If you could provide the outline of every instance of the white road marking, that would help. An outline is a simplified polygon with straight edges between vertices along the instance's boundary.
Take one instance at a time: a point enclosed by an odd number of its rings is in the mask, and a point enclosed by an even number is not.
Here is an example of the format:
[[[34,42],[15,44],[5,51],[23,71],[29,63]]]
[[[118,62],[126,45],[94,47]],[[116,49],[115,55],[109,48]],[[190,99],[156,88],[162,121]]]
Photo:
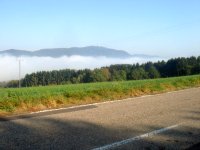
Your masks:
[[[174,128],[178,127],[180,124],[176,124],[178,125],[175,125],[164,128],[156,130],[153,131],[148,133],[144,134],[131,138],[116,142],[100,147],[92,149],[93,150],[107,150],[113,148],[119,147],[120,146],[131,143],[135,141],[140,140],[144,138],[145,138],[156,135],[157,134],[161,133]]]
[[[96,105],[100,105],[110,103],[114,103],[122,101],[127,101],[135,99],[149,97],[154,96],[158,96],[163,94],[167,94],[179,92],[186,90],[188,90],[193,89],[192,88],[188,89],[184,89],[175,91],[167,92],[156,94],[144,95],[136,97],[129,98],[117,100],[113,100],[109,101],[110,100],[103,102],[93,103],[89,104],[74,106],[62,108],[54,109],[50,109],[34,112],[28,113],[31,114],[36,114],[46,112],[50,112],[60,110],[65,110],[70,109],[83,107],[87,106]],[[197,87],[194,89],[199,88],[200,88],[200,87]]]

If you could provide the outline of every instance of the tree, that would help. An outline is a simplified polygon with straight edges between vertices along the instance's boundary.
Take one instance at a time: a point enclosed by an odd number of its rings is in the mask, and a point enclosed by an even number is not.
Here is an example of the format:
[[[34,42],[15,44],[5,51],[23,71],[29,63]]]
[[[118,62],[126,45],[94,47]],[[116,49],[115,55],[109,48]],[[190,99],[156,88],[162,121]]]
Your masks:
[[[114,81],[121,81],[126,80],[126,72],[123,70],[113,70],[113,72],[111,74],[111,80]]]
[[[127,64],[116,65],[112,65],[108,67],[103,67],[99,69],[89,70],[91,69],[78,70],[66,69],[62,70],[44,71],[34,73],[25,75],[21,82],[23,87],[34,86],[41,86],[55,84],[81,83],[94,82],[111,81],[134,80],[151,78],[168,77],[187,75],[194,74],[200,74],[200,55],[199,57],[179,58],[171,59],[166,62],[164,61],[159,61],[155,63],[149,62],[140,65],[139,63],[131,65]],[[8,87],[17,87],[16,81],[12,81],[5,83]]]
[[[14,88],[19,87],[19,81],[17,80],[12,80],[8,82],[5,87],[9,88],[13,87]]]
[[[155,78],[159,78],[160,76],[160,74],[157,69],[153,66],[151,66],[148,70],[148,77],[152,79]]]
[[[157,61],[159,62],[154,63],[154,65],[159,72],[161,77],[166,77],[166,70],[165,65],[166,67],[166,63],[163,59],[162,61]]]
[[[147,71],[146,73],[144,69],[140,67],[141,68],[137,68],[133,70],[132,70],[129,76],[129,79],[134,80],[145,79],[149,78],[148,77]]]
[[[92,77],[94,82],[99,82],[108,81],[110,78],[109,70],[106,68],[100,68],[102,69],[97,69],[93,70]]]
[[[83,75],[83,79],[82,79],[84,83],[93,82],[94,81],[93,76],[93,74],[91,70],[87,69],[85,69]]]

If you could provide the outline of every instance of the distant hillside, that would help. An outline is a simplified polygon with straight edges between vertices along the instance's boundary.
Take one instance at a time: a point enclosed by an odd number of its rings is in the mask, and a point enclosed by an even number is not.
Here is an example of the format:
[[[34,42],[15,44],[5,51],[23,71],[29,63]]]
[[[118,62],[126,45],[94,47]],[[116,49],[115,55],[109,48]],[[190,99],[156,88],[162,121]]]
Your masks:
[[[103,47],[93,46],[90,46],[86,47],[81,47],[63,48],[57,48],[45,49],[41,49],[36,51],[32,51],[20,50],[12,49],[8,50],[0,51],[0,55],[9,55],[17,57],[22,56],[30,56],[47,57],[51,57],[56,58],[64,56],[74,56],[72,55],[86,56],[97,57],[102,56],[112,58],[119,58],[138,57],[142,57],[146,58],[151,57],[155,57],[153,56],[145,55],[141,54],[137,55],[139,54],[132,55],[125,51],[121,50],[117,50]]]
[[[70,56],[74,55],[85,56],[89,56],[96,57],[101,56],[118,58],[122,58],[131,57],[131,55],[125,51],[112,49],[103,47],[89,46],[90,47],[86,47],[78,48],[80,47],[65,48],[61,48],[43,49],[35,51],[31,52],[33,51],[17,50],[13,49],[2,51],[0,51],[0,54],[6,55],[17,56],[15,57],[22,56],[30,56],[47,57],[55,57]]]

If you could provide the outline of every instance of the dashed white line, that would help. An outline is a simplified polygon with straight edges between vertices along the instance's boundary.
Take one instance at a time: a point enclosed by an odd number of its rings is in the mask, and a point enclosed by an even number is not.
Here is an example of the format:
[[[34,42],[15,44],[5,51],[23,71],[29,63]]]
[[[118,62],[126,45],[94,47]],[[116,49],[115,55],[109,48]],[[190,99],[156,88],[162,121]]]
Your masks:
[[[161,133],[174,128],[178,127],[180,124],[178,124],[164,128],[156,130],[153,131],[148,133],[144,134],[134,137],[120,141],[116,142],[100,147],[92,149],[93,150],[107,150],[109,149],[118,147],[126,144],[131,143],[135,141],[140,140],[144,138],[145,138],[156,135],[157,134]]]

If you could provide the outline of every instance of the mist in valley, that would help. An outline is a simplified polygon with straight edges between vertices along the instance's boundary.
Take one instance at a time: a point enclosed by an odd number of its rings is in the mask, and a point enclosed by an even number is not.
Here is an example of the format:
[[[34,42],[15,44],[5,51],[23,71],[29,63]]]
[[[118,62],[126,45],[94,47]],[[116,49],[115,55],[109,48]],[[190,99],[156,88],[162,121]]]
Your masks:
[[[75,70],[89,68],[87,69],[101,68],[99,67],[109,66],[113,64],[125,64],[144,63],[150,61],[154,62],[160,60],[164,60],[160,58],[146,58],[140,57],[120,58],[96,57],[91,57],[81,56],[75,55],[77,56],[65,56],[57,58],[47,57],[20,57],[20,58],[12,56],[6,55],[0,55],[0,67],[2,71],[0,73],[0,81],[5,81],[18,79],[19,69],[19,58],[21,61],[21,77],[23,78],[26,74],[41,71],[59,70],[62,69],[77,69]]]

